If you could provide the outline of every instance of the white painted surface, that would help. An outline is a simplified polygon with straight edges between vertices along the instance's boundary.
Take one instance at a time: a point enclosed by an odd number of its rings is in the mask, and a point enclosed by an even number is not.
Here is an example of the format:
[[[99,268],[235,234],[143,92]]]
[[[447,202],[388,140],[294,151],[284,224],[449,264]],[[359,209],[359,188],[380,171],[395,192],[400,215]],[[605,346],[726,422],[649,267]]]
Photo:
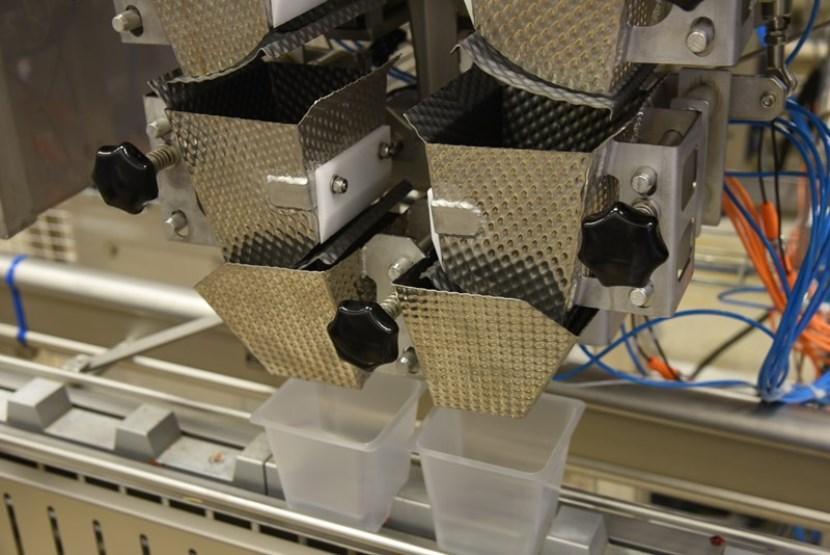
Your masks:
[[[378,154],[381,143],[391,141],[390,126],[381,126],[348,149],[318,168],[314,175],[317,211],[321,242],[325,241],[379,197],[388,186],[392,167],[391,158],[381,159]],[[344,194],[334,194],[331,189],[331,181],[335,175],[342,177],[348,181],[348,189]]]
[[[324,3],[327,0],[271,0],[272,14],[271,26],[277,27],[306,12]]]

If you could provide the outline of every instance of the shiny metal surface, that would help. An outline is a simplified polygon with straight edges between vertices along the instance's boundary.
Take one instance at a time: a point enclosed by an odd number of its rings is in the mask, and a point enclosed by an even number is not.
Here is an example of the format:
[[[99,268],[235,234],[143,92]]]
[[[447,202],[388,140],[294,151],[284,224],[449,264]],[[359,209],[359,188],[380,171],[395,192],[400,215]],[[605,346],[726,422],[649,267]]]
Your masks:
[[[314,172],[317,167],[339,154],[385,122],[385,98],[386,66],[366,75],[357,70],[287,64],[254,62],[243,69],[210,82],[165,84],[159,89],[168,106],[174,141],[181,149],[202,208],[228,260],[237,263],[289,267],[300,261],[319,241],[319,228],[316,211]],[[286,184],[281,189],[271,183]]]
[[[210,115],[171,111],[170,116],[174,131],[175,141],[181,148],[197,194],[206,216],[227,260],[251,264],[290,266],[302,259],[317,243],[318,230],[313,211],[274,205],[268,190],[268,175],[302,183],[305,196],[310,197],[311,192],[303,162],[299,131],[295,125],[247,120]]]
[[[459,43],[462,49],[471,57],[476,66],[500,81],[509,85],[552,100],[614,111],[629,98],[653,71],[652,66],[642,66],[632,73],[626,84],[615,94],[591,94],[556,85],[528,72],[514,63],[493,47],[479,33],[474,33]]]
[[[628,80],[636,67],[624,61],[621,55],[630,26],[655,23],[662,14],[659,3],[654,0],[583,0],[576,2],[565,0],[511,0],[505,1],[473,0],[476,28],[485,39],[507,58],[531,74],[560,87],[593,94],[614,95]]]
[[[471,237],[438,230],[443,265],[450,278],[466,292],[523,299],[551,318],[561,322],[570,304],[579,243],[579,228],[582,220],[584,187],[592,160],[589,154],[533,151],[427,144],[427,152],[435,199],[450,203],[467,202],[480,210],[479,230]],[[504,183],[513,183],[508,192],[502,189]]]
[[[572,301],[574,277],[579,268],[577,260],[580,227],[586,203],[594,203],[593,197],[603,197],[603,181],[594,183],[594,151],[625,124],[638,100],[630,100],[626,109],[612,118],[607,111],[555,101],[504,85],[475,67],[405,114],[425,142],[433,194],[432,206],[442,265],[451,281],[468,293],[523,299],[552,319],[561,322]],[[467,207],[465,220],[477,215],[478,226],[463,225],[473,233],[458,233],[462,226],[444,226],[445,207]],[[494,113],[501,119],[491,122]]]
[[[10,479],[10,472],[32,484],[46,482],[52,486],[52,494],[64,495],[73,489],[83,491],[82,483],[91,483],[87,477],[106,480],[130,489],[116,491],[133,499],[120,504],[122,508],[134,506],[137,497],[149,503],[146,510],[158,515],[159,504],[176,508],[170,500],[182,501],[205,510],[201,517],[226,522],[221,516],[233,516],[241,529],[254,533],[261,532],[261,526],[269,526],[367,553],[434,553],[436,548],[432,539],[430,507],[419,471],[415,468],[410,479],[395,501],[391,518],[386,527],[377,534],[370,534],[310,517],[288,510],[281,499],[247,491],[221,480],[210,479],[204,470],[198,471],[199,461],[185,467],[158,466],[115,456],[110,452],[74,444],[56,436],[41,436],[3,425],[0,430],[4,453],[68,472],[51,472],[14,465],[19,459],[0,461],[4,479]],[[598,514],[605,520],[611,541],[627,546],[635,552],[700,554],[705,555],[719,553],[718,547],[709,541],[712,536],[719,535],[726,539],[729,545],[770,553],[818,553],[816,548],[721,524],[711,523],[682,514],[609,499],[565,488],[561,495],[562,504]],[[557,553],[555,538],[548,537],[544,553]],[[151,496],[129,495],[136,490]],[[192,526],[201,528],[201,523],[194,522]],[[207,442],[213,435],[208,431]]]
[[[504,416],[521,417],[530,409],[556,369],[575,343],[576,337],[522,300],[423,289],[402,285],[396,285],[405,321],[414,345],[433,400],[436,405]]]
[[[200,282],[196,288],[239,339],[247,346],[257,359],[270,373],[356,388],[361,386],[367,374],[359,368],[340,360],[327,332],[327,328],[342,300],[360,298],[358,285],[361,275],[361,259],[359,251],[326,272],[317,272],[243,265],[227,263]]]
[[[254,50],[269,30],[266,4],[261,0],[236,0],[230,4],[220,0],[153,0],[156,12],[183,72],[187,75],[202,76],[222,71],[239,64]]]
[[[209,305],[194,291],[181,287],[69,265],[28,258],[16,267],[15,282],[25,299],[40,295],[72,295],[77,301],[94,306],[120,307],[131,312],[149,314],[178,319],[195,319],[214,314]],[[6,275],[14,257],[0,254],[0,275]]]

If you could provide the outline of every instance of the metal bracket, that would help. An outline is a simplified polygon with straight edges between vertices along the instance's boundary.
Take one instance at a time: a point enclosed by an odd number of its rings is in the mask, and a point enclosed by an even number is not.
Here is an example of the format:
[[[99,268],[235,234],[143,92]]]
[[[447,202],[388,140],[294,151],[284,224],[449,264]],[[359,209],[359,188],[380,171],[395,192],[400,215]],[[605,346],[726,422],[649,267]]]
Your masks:
[[[363,273],[376,283],[378,302],[396,294],[393,284],[401,275],[413,265],[425,258],[424,254],[411,238],[407,237],[379,234],[374,237],[363,247],[362,252]],[[416,360],[410,351],[414,348],[405,322],[402,316],[398,315],[396,321],[399,327],[398,343],[399,347],[399,360],[393,363],[379,367],[376,371],[395,374],[412,375],[417,373]]]
[[[739,62],[742,51],[753,30],[752,10],[746,10],[746,0],[706,0],[690,11],[675,8],[660,22],[652,26],[631,28],[625,58],[627,62],[642,63],[670,64],[694,67],[716,67],[733,66]],[[700,51],[696,53],[689,42],[689,37],[702,22],[711,28],[706,29]]]
[[[786,85],[776,77],[755,75],[733,75],[732,80],[732,91],[729,115],[731,119],[762,122],[771,121],[782,114],[785,110],[788,93]]]
[[[653,288],[648,303],[635,307],[630,297],[631,287],[603,287],[597,279],[589,276],[582,276],[578,282],[576,303],[588,307],[619,312],[665,317],[674,313],[691,279],[694,267],[694,241],[699,228],[703,197],[701,184],[704,180],[705,134],[707,124],[702,114],[685,109],[650,109],[645,111],[640,142],[634,143],[611,141],[606,152],[606,172],[620,181],[620,200],[633,206],[646,203],[653,208],[659,217],[661,234],[669,250],[669,259],[655,271],[652,277]],[[654,194],[644,197],[631,186],[632,179],[642,167],[652,168],[658,176]]]
[[[727,133],[732,99],[733,76],[728,70],[684,69],[679,73],[679,98],[674,102],[673,107],[691,109],[701,112],[707,123],[706,134],[706,152],[703,184],[707,193],[700,220],[702,225],[716,225],[720,222],[723,179],[725,167]]]
[[[186,164],[180,163],[157,174],[159,200],[162,217],[165,223],[165,234],[168,240],[213,246],[216,242],[211,228],[196,196]],[[148,138],[153,149],[166,145],[169,135],[162,132],[165,124],[169,127],[164,100],[148,94],[144,99],[145,114],[148,127]],[[176,225],[175,215],[183,219],[182,226]]]

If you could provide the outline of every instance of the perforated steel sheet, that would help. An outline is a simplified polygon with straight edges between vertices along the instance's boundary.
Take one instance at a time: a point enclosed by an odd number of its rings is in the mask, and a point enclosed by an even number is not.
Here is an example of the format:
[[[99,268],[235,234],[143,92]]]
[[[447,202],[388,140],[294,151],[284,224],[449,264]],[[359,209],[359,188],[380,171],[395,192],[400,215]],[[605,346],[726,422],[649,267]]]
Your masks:
[[[340,360],[327,334],[327,327],[341,301],[360,297],[361,261],[359,251],[328,271],[317,272],[262,267],[225,263],[196,286],[197,290],[266,369],[273,374],[323,382],[335,385],[356,388],[361,386],[366,376],[364,371]]]
[[[315,168],[348,148],[385,121],[385,67],[364,76],[353,70],[256,61],[236,72],[208,82],[186,83],[169,83],[159,86],[159,93],[168,104],[174,142],[179,146],[192,177],[194,189],[228,261],[246,264],[291,267],[301,260],[319,241],[312,180]],[[279,193],[274,182],[291,184],[291,200]]]
[[[591,161],[590,154],[530,151],[441,145],[426,145],[434,197],[451,202],[469,202],[481,211],[481,226],[475,237],[441,234],[439,238],[444,268],[454,282],[468,292],[526,300],[549,317],[562,321],[571,299],[579,242],[579,229],[583,214],[583,187],[587,180]]]
[[[385,0],[330,0],[318,7],[275,29],[270,29],[268,23],[267,0],[235,0],[231,3],[220,0],[153,0],[163,26],[181,67],[179,74],[169,77],[178,82],[190,82],[208,80],[243,67],[261,54],[274,59],[300,47],[311,40],[383,4]]]
[[[558,102],[504,85],[475,68],[409,111],[406,115],[425,141],[434,200],[444,204],[469,207],[480,220],[476,232],[464,234],[436,225],[444,268],[452,281],[468,293],[523,299],[552,319],[562,322],[572,300],[574,275],[579,271],[576,255],[587,193],[600,194],[593,189],[587,191],[594,163],[594,151],[624,125],[636,105],[635,101],[613,119],[608,111]]]
[[[521,300],[429,290],[406,286],[396,285],[406,323],[435,404],[446,407],[517,418],[525,415],[575,343],[577,337]]]
[[[153,0],[155,8],[165,32],[174,50],[177,59],[184,73],[188,75],[205,75],[218,72],[243,62],[250,53],[254,51],[269,29],[266,5],[263,0],[236,0],[229,2],[222,0]]]
[[[173,111],[169,113],[175,143],[179,145],[191,175],[196,194],[227,260],[240,263],[273,266],[292,266],[302,259],[318,242],[317,223],[313,211],[278,207],[268,192],[268,175],[277,176],[307,183],[298,127],[291,125]]]
[[[614,111],[622,107],[631,96],[636,94],[638,87],[653,73],[653,66],[642,66],[632,73],[626,82],[615,95],[593,94],[576,91],[555,85],[529,73],[508,59],[494,48],[479,33],[473,33],[459,44],[470,57],[476,66],[501,82],[537,95],[543,96],[552,100],[566,102],[573,105],[581,105]]]
[[[473,0],[476,27],[480,34],[505,57],[531,74],[560,87],[592,94],[615,94],[628,80],[634,67],[623,61],[628,27],[632,25],[645,25],[659,20],[663,13],[662,0]]]

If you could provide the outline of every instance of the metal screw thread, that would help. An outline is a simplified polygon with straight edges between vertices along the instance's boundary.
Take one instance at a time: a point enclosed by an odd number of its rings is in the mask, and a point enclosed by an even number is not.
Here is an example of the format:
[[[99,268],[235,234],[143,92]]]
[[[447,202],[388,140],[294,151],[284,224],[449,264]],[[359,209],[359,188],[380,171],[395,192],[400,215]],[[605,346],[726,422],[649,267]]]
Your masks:
[[[400,301],[396,293],[392,293],[387,297],[379,303],[382,309],[393,318],[397,318],[401,312],[401,306]]]
[[[176,164],[180,159],[179,151],[174,147],[168,145],[164,145],[147,153],[147,158],[150,160],[157,172]]]

